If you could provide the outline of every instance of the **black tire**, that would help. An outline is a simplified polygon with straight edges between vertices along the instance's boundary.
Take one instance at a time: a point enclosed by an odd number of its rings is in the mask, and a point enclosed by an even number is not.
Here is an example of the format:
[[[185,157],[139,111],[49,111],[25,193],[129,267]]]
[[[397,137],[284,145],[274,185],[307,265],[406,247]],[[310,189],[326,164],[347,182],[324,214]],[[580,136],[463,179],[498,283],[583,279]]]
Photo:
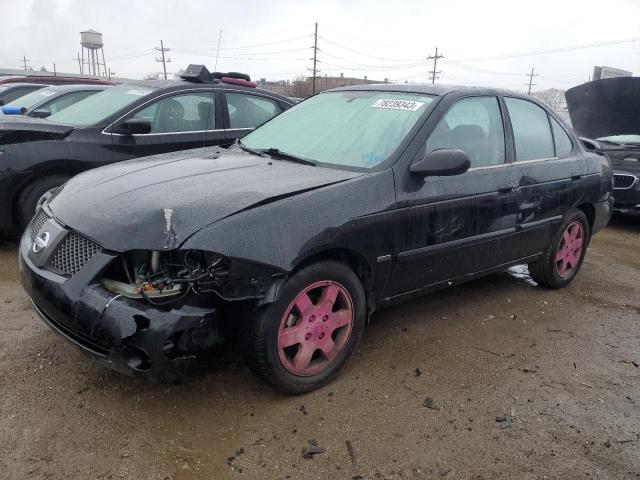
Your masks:
[[[366,303],[364,290],[358,276],[348,266],[336,261],[322,261],[307,266],[296,272],[287,280],[277,300],[256,312],[249,320],[247,341],[245,346],[247,361],[251,369],[275,389],[287,394],[301,394],[318,388],[330,382],[338,373],[357,347],[362,338],[366,321]],[[327,281],[338,284],[348,293],[352,304],[351,330],[340,352],[329,362],[324,370],[316,374],[304,376],[294,374],[286,367],[280,357],[278,342],[279,330],[283,319],[294,299],[309,286],[321,281]],[[320,351],[314,351],[315,356]]]
[[[51,190],[64,184],[69,178],[69,176],[63,175],[51,175],[44,177],[38,178],[27,185],[19,196],[16,211],[17,221],[21,231],[24,230],[35,213],[36,207],[39,200],[44,194]]]
[[[542,258],[534,262],[528,264],[529,272],[532,279],[539,285],[546,288],[555,289],[562,288],[568,285],[575,277],[579,271],[583,262],[590,239],[590,228],[588,220],[585,214],[580,210],[572,210],[565,218],[561,226],[553,237]],[[568,226],[576,222],[581,223],[583,234],[583,246],[577,264],[567,276],[561,276],[558,271],[556,264],[556,254],[559,249],[563,235]]]

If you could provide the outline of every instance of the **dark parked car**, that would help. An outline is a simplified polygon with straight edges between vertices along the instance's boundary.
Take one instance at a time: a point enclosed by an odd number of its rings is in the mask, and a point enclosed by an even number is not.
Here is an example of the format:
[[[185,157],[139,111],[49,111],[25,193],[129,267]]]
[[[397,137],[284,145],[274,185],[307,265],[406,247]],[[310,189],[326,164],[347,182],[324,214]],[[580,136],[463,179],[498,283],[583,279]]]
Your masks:
[[[23,83],[10,83],[6,84],[0,85],[0,107],[10,103],[30,93],[44,88],[48,86],[43,84]]]
[[[289,393],[302,393],[330,381],[356,348],[369,317],[377,308],[527,262],[532,278],[542,286],[556,288],[568,285],[580,269],[590,238],[609,221],[611,205],[612,172],[607,157],[586,151],[576,137],[545,106],[526,96],[499,90],[410,85],[347,87],[316,95],[261,126],[228,151],[211,148],[140,159],[82,173],[46,201],[20,241],[21,282],[47,325],[84,350],[117,369],[166,381],[181,376],[199,352],[235,335],[244,344],[251,367],[276,388]]]
[[[49,116],[46,120],[34,118],[3,116],[0,121],[0,232],[10,232],[18,227],[23,228],[32,216],[38,200],[46,192],[61,185],[74,175],[92,168],[137,157],[198,147],[230,144],[236,139],[290,106],[292,102],[285,97],[237,83],[252,84],[246,80],[230,78],[223,81],[199,83],[195,80],[153,81],[115,86]]]
[[[625,214],[640,215],[640,114],[640,77],[619,77],[588,82],[568,90],[566,94],[568,107],[574,129],[579,135],[597,140],[591,144],[594,149],[605,154],[609,157],[614,169],[614,193],[615,201],[614,210]]]
[[[94,94],[109,88],[109,86],[103,85],[60,85],[43,88],[27,94],[9,103],[1,108],[4,115],[23,115],[41,118],[45,118],[66,108]]]

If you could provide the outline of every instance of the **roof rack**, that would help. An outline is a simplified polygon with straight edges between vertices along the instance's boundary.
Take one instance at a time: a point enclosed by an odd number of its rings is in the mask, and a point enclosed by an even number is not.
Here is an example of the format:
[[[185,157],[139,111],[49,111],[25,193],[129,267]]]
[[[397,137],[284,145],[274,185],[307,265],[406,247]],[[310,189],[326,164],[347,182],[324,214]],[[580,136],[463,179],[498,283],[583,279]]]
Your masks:
[[[210,73],[204,65],[190,64],[180,77],[182,80],[198,83],[223,83],[256,88],[257,84],[251,81],[250,75],[238,72],[216,72]]]

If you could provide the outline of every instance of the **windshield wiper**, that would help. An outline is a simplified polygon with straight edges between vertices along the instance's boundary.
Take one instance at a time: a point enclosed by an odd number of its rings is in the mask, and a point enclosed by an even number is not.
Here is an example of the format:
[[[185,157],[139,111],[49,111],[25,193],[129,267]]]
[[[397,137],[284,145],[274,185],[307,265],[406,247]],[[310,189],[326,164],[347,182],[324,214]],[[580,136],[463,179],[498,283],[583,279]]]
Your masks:
[[[292,161],[298,163],[311,166],[317,166],[315,162],[310,160],[305,159],[282,151],[277,148],[270,148],[266,149],[259,150],[262,152],[274,157],[284,160]]]
[[[249,153],[260,156],[261,157],[267,157],[267,155],[263,152],[262,151],[253,149],[243,144],[240,139],[236,139],[235,143],[233,144],[239,147],[243,150]]]

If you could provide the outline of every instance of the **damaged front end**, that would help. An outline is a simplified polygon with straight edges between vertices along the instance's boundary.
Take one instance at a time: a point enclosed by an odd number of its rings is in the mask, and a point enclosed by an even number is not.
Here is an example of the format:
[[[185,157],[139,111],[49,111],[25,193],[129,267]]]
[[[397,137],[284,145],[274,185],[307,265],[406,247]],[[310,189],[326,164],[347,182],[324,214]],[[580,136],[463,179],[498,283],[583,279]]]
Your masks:
[[[228,258],[216,253],[195,250],[145,251],[139,250],[122,253],[107,251],[90,239],[59,224],[45,208],[34,219],[21,240],[20,253],[21,280],[36,309],[51,328],[103,363],[123,373],[145,376],[158,381],[173,382],[182,379],[199,354],[219,344],[237,329],[243,311],[262,302],[282,276],[271,268]]]

